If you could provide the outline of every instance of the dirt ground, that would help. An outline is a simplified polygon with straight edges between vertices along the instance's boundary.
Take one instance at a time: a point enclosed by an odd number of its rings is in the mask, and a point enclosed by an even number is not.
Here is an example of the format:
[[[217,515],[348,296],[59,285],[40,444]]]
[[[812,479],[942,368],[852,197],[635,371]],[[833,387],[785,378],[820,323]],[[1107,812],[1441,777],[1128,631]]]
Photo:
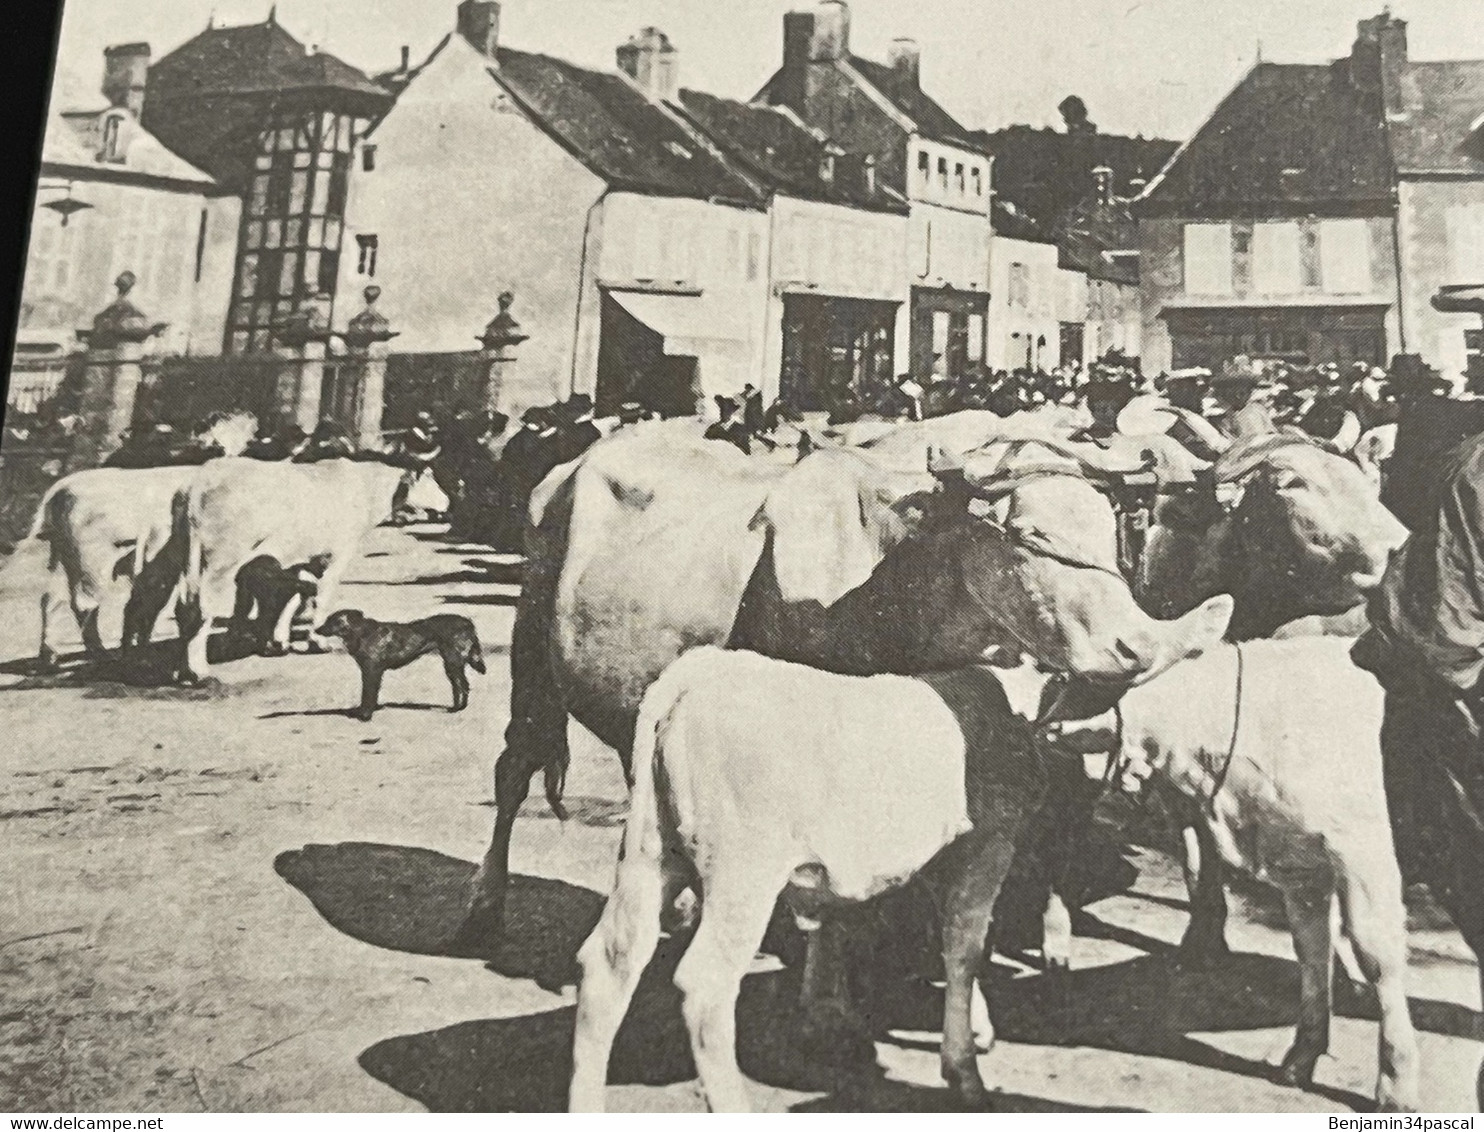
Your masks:
[[[25,546],[0,571],[0,976],[0,1109],[27,1111],[551,1110],[563,1106],[572,1021],[573,954],[603,905],[626,804],[617,759],[586,735],[577,735],[565,825],[534,801],[517,829],[510,937],[492,962],[448,955],[445,945],[492,822],[490,769],[506,718],[513,588],[508,564],[422,529],[374,533],[340,600],[388,619],[452,610],[474,618],[492,663],[465,714],[450,715],[442,669],[432,660],[387,678],[384,709],[370,725],[343,714],[358,694],[354,666],[341,654],[224,662],[206,690],[187,691],[125,683],[78,665],[52,679],[32,676],[43,559]],[[999,1110],[1364,1110],[1376,1071],[1374,1007],[1346,1005],[1312,1092],[1273,1085],[1268,1067],[1287,1046],[1298,982],[1279,912],[1259,893],[1234,903],[1232,960],[1211,971],[1181,970],[1170,951],[1184,925],[1183,891],[1168,859],[1140,850],[1134,887],[1091,904],[1082,918],[1068,995],[1053,999],[1042,976],[1016,960],[997,961],[988,993],[1002,1043],[982,1064]],[[938,990],[917,982],[875,1004],[882,1032],[871,1057],[830,1065],[793,1036],[794,973],[761,958],[742,989],[739,1031],[741,1060],[763,1109],[936,1111],[954,1107],[937,1073]],[[1424,1102],[1438,1112],[1472,1108],[1478,978],[1456,935],[1423,908],[1416,916],[1411,994],[1425,1061]],[[701,1107],[669,973],[679,955],[666,943],[620,1036],[611,1071],[613,1108],[688,1111]]]

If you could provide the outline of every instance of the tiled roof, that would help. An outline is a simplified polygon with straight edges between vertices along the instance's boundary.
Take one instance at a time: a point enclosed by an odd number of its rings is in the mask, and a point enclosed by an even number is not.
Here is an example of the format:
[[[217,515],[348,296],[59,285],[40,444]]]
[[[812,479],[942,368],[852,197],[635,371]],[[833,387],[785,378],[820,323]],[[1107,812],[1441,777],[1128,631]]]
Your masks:
[[[1218,106],[1212,116],[1151,185],[1137,209],[1142,214],[1223,215],[1278,206],[1302,210],[1348,209],[1390,202],[1394,170],[1379,109],[1351,83],[1348,59],[1325,65],[1257,64]]]
[[[204,190],[217,184],[212,177],[173,152],[129,116],[121,125],[121,161],[100,160],[102,121],[107,111],[63,112],[49,121],[43,145],[43,162],[82,169],[93,168],[111,174],[130,173],[201,185]]]
[[[1484,162],[1467,144],[1472,128],[1484,114],[1484,60],[1433,62],[1409,62],[1403,70],[1400,95],[1404,116],[1389,119],[1387,130],[1397,170],[1402,173],[1484,176]]]
[[[783,108],[754,105],[690,90],[680,90],[677,101],[689,119],[715,143],[728,159],[738,165],[764,186],[804,198],[841,203],[871,209],[905,211],[905,201],[878,188],[873,194],[867,190],[860,159],[849,155],[836,157],[834,177],[827,181],[821,173],[828,145]]]
[[[256,94],[311,89],[332,89],[384,103],[389,93],[356,68],[323,51],[309,52],[308,48],[274,20],[248,26],[208,28],[151,66],[151,83],[167,78],[177,90],[186,89],[201,94]]]
[[[993,231],[998,235],[1008,238],[1040,243],[1055,243],[1053,237],[1015,204],[996,195],[991,202],[991,222]]]
[[[978,151],[983,149],[982,144],[945,109],[917,84],[904,84],[899,82],[893,67],[851,55],[848,62],[857,72],[902,113],[915,123],[917,131],[925,138]]]
[[[726,200],[759,207],[764,203],[760,192],[688,133],[683,126],[620,75],[589,70],[549,56],[499,48],[497,66],[489,70],[545,131],[613,187],[663,195]]]

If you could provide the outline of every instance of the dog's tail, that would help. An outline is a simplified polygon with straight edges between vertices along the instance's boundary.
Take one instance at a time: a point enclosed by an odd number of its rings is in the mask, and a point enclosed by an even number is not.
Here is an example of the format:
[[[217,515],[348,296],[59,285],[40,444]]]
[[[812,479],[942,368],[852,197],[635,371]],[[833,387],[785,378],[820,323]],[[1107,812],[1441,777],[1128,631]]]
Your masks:
[[[468,647],[467,662],[470,668],[482,675],[487,673],[487,669],[483,655],[482,649],[477,635],[471,634]]]

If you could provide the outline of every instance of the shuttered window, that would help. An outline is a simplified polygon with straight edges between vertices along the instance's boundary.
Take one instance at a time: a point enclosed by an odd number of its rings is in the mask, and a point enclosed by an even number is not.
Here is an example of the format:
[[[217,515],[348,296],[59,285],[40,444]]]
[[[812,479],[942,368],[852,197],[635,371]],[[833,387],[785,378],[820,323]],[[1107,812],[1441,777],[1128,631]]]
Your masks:
[[[1332,294],[1365,294],[1373,290],[1369,226],[1364,219],[1321,220],[1319,227],[1319,244],[1323,290]]]
[[[1184,272],[1186,293],[1193,295],[1231,295],[1233,288],[1232,228],[1229,223],[1192,223],[1184,227]]]
[[[1259,294],[1276,295],[1291,295],[1301,291],[1301,257],[1300,226],[1295,222],[1267,222],[1254,224],[1252,249],[1253,261],[1253,290]]]

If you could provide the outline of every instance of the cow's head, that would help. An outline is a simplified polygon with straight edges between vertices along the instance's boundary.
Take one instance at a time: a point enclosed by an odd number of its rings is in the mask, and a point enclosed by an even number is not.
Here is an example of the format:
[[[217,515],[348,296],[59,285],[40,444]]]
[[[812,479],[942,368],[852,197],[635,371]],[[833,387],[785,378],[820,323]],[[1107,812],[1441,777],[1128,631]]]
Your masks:
[[[1159,621],[1141,611],[1118,567],[1116,515],[1095,468],[1077,472],[1024,465],[993,484],[970,483],[970,493],[987,497],[994,513],[968,528],[960,550],[960,575],[970,596],[997,620],[1042,667],[1122,688],[1150,679],[1186,656],[1203,650],[1223,637],[1234,609],[1230,596],[1216,596],[1175,621]]]
[[[1229,557],[1240,571],[1244,600],[1293,605],[1297,615],[1338,613],[1357,605],[1380,581],[1390,554],[1406,539],[1406,528],[1381,504],[1375,483],[1356,461],[1340,453],[1295,437],[1270,436],[1233,447],[1216,465],[1217,481],[1237,493],[1230,528],[1235,541]]]

